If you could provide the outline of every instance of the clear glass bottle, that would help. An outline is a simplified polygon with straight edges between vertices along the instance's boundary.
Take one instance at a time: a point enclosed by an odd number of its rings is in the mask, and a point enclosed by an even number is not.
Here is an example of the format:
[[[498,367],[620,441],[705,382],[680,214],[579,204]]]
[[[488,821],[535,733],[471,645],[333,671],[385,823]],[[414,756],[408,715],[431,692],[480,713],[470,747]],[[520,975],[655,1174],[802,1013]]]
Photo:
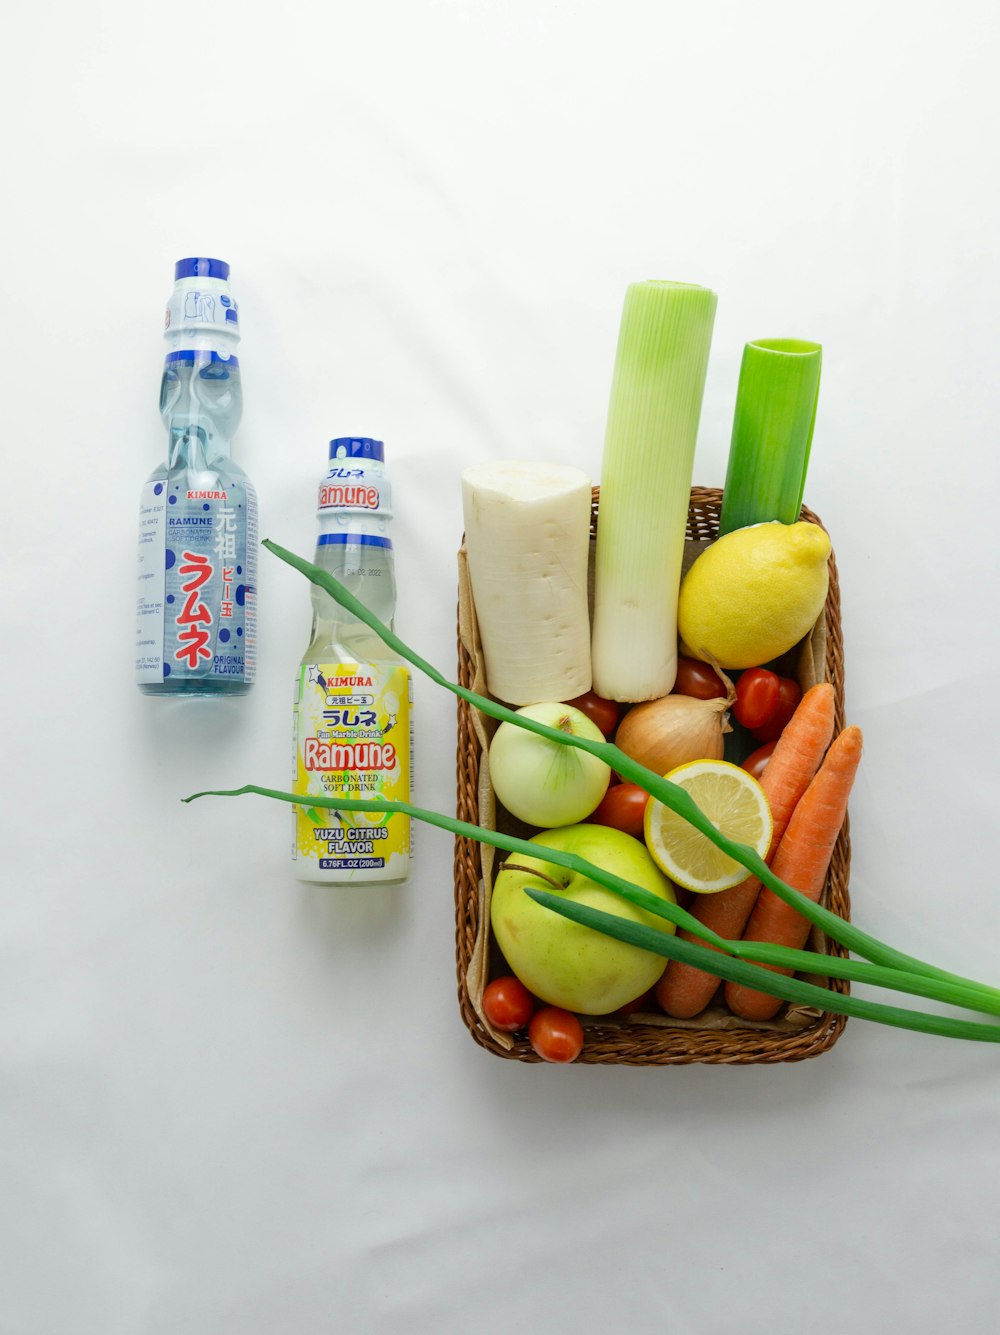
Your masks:
[[[412,861],[412,822],[408,816],[342,811],[309,804],[309,796],[410,799],[412,771],[412,680],[408,669],[373,631],[313,584],[311,636],[295,684],[293,791],[305,800],[293,809],[293,859],[299,880],[335,884],[401,883],[409,877]],[[392,509],[382,441],[348,436],[330,442],[330,466],[319,487],[319,533],[314,561],[340,581],[382,621],[392,626],[396,600],[393,548],[389,533]]]
[[[168,433],[168,458],[149,476],[142,492],[139,529],[136,656],[136,681],[144,694],[234,696],[246,694],[254,681],[256,648],[257,505],[253,485],[231,457],[231,441],[243,412],[239,362],[234,352],[239,341],[238,309],[229,289],[229,265],[217,259],[189,258],[176,263],[174,289],[167,307],[165,335],[168,344],[160,390],[160,412]]]

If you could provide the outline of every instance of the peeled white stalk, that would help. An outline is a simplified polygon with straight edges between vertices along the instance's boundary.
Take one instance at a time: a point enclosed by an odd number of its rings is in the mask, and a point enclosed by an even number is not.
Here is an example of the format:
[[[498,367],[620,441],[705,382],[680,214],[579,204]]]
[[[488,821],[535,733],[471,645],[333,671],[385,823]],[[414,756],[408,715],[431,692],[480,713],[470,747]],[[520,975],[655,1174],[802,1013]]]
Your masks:
[[[498,461],[471,466],[462,473],[464,519],[469,573],[482,645],[489,693],[499,700],[516,705],[566,701],[591,689],[588,559],[592,484],[586,473],[574,467],[531,461]]]
[[[675,682],[677,653],[677,605],[695,447],[717,299],[710,289],[665,281],[630,284],[626,292],[611,393],[603,459],[595,564],[595,596],[592,647],[593,689],[602,696],[621,702],[639,702],[666,696]]]

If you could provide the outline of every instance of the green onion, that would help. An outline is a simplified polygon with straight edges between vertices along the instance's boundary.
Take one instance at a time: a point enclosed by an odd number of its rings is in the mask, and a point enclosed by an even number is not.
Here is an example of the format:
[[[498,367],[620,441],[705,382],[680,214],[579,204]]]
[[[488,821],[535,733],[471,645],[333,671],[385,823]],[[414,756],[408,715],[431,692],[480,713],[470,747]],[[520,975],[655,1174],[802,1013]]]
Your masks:
[[[600,521],[597,528],[592,645],[593,690],[616,701],[641,701],[663,697],[673,688],[676,672],[676,613],[695,447],[717,299],[707,288],[670,282],[644,282],[630,285],[626,291],[612,384],[602,464]]]
[[[820,380],[822,352],[819,344],[797,340],[775,339],[747,343],[743,355],[719,528],[720,537],[734,529],[773,520],[790,525],[799,519],[814,427]]]
[[[1000,1015],[1000,997],[990,989],[975,985],[952,983],[887,967],[807,950],[802,950],[766,943],[738,941],[729,943],[730,952],[745,960],[827,977],[844,979],[905,992],[988,1014]],[[702,965],[708,972],[712,971],[709,965]]]
[[[985,1024],[875,1003],[832,992],[801,980],[774,974],[726,956],[719,956],[711,969],[724,979],[761,990],[790,1002],[820,1007],[825,1010],[903,1028],[945,1036],[990,1042],[1000,1042],[1000,1026]],[[616,939],[671,959],[703,968],[704,949],[668,934],[590,907],[540,889],[525,887],[525,893],[536,902],[570,920],[599,931]]]
[[[812,952],[750,943],[724,941],[680,908],[572,853],[565,852],[486,829],[411,804],[380,799],[330,798],[316,798],[318,805],[329,808],[405,814],[460,835],[570,869],[654,913],[694,931],[731,954],[708,953],[704,947],[530,886],[524,892],[542,906],[589,928],[670,959],[706,968],[709,955],[712,973],[727,980],[751,986],[783,1000],[880,1023],[946,1036],[983,1041],[1000,1041],[1000,1028],[847,997],[812,984],[762,969],[748,959],[840,977],[846,977],[988,1013],[1000,1013],[1000,1000],[984,997],[983,989],[945,984],[892,969],[841,960]],[[189,802],[205,796],[231,797],[255,794],[293,804],[300,800],[296,794],[247,784],[239,789],[201,792],[182,800]]]
[[[439,685],[467,701],[488,716],[505,721],[565,745],[586,750],[603,760],[624,778],[633,781],[687,821],[834,940],[873,962],[964,985],[985,987],[898,951],[801,894],[798,890],[777,878],[756,851],[725,836],[701,811],[686,791],[637,763],[609,742],[598,742],[550,728],[450,680],[406,644],[347,589],[324,570],[267,539],[263,546],[329,593],[334,600],[372,628],[388,646]],[[987,989],[999,997],[1000,990]]]
[[[667,901],[571,852],[549,848],[524,839],[458,820],[450,816],[393,799],[355,799],[338,796],[326,798],[316,796],[316,805],[327,809],[404,814],[462,837],[488,844],[505,851],[519,853],[566,868],[587,877],[645,909],[667,919],[721,950],[730,948],[732,944],[701,923],[678,904]],[[257,795],[292,804],[301,804],[301,797],[289,792],[249,784],[233,790],[205,790],[181,799],[185,804],[203,797],[233,797]]]
[[[1000,991],[948,972],[899,952],[816,904],[775,876],[755,851],[728,838],[709,821],[685,791],[634,762],[611,744],[570,735],[523,717],[507,708],[451,681],[410,648],[331,575],[267,539],[263,546],[298,570],[376,632],[387,645],[437,683],[489,715],[568,746],[575,746],[594,754],[676,812],[834,939],[882,967],[879,973],[858,964],[846,965],[830,959],[829,976],[853,977],[861,969],[860,981],[892,986],[956,1004],[997,1013]],[[786,967],[810,967],[814,973],[812,952],[785,952],[783,947],[726,941],[707,931],[689,914],[576,857],[405,804],[339,798],[315,800],[316,805],[356,810],[400,811],[468,838],[533,855],[580,871],[612,890],[683,927],[722,950]],[[664,954],[668,948],[659,939],[698,953],[689,961],[724,978],[733,963],[754,970],[750,986],[786,999],[788,985],[810,986],[674,938],[647,928],[657,942],[656,953]],[[953,1028],[963,1023],[903,1010],[883,1019],[886,1023],[954,1036],[982,1038],[995,1032],[988,1026],[970,1026],[974,1033]],[[294,794],[248,785],[241,789],[220,791],[213,795],[232,796],[255,793],[293,803],[301,801]],[[843,1012],[877,1020],[870,1008],[889,1012],[894,1009],[851,1000],[852,1010]],[[845,999],[822,988],[814,988],[826,1009],[835,1010]],[[614,925],[624,920],[608,915]]]

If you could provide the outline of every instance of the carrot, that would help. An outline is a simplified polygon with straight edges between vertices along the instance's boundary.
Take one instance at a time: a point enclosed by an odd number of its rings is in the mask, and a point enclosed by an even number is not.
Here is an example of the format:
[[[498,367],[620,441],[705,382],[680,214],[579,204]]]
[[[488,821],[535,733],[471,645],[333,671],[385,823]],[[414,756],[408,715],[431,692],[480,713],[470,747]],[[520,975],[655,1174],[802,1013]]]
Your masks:
[[[820,683],[806,692],[780,737],[760,780],[772,812],[773,830],[767,861],[774,855],[797,803],[818,769],[833,735],[835,702],[832,684]],[[669,963],[657,986],[657,999],[664,1012],[677,1018],[689,1018],[701,1012],[709,1004],[719,984],[719,978],[692,965],[674,961]],[[752,875],[727,891],[695,897],[697,903],[689,909],[700,922],[728,940],[740,938],[758,897],[761,882]],[[682,939],[705,944],[688,932],[680,931]]]
[[[862,733],[857,727],[848,727],[834,741],[817,774],[796,807],[771,866],[776,875],[816,902],[820,898],[834,847],[846,814],[848,800],[862,754]],[[809,938],[810,922],[766,887],[760,894],[743,935],[744,940],[774,943],[801,949]],[[725,990],[726,1001],[733,1014],[750,1021],[771,1019],[783,1003],[779,999],[749,987],[728,983]],[[767,965],[774,972],[790,975],[793,970]]]

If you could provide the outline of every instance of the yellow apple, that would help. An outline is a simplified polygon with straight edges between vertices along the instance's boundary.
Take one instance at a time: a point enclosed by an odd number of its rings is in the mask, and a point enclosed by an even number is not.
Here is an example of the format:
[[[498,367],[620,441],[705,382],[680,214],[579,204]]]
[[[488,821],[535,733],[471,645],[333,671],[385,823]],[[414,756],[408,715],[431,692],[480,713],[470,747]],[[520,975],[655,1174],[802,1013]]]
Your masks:
[[[584,1014],[608,1014],[640,996],[655,984],[665,969],[666,959],[568,920],[534,902],[523,891],[530,885],[627,919],[672,932],[673,925],[638,908],[587,877],[538,858],[512,853],[495,881],[491,905],[491,921],[495,938],[514,974],[544,1002]],[[654,863],[642,842],[618,830],[594,824],[582,823],[540,832],[530,842],[546,847],[570,852],[667,900],[675,903],[674,887]]]

